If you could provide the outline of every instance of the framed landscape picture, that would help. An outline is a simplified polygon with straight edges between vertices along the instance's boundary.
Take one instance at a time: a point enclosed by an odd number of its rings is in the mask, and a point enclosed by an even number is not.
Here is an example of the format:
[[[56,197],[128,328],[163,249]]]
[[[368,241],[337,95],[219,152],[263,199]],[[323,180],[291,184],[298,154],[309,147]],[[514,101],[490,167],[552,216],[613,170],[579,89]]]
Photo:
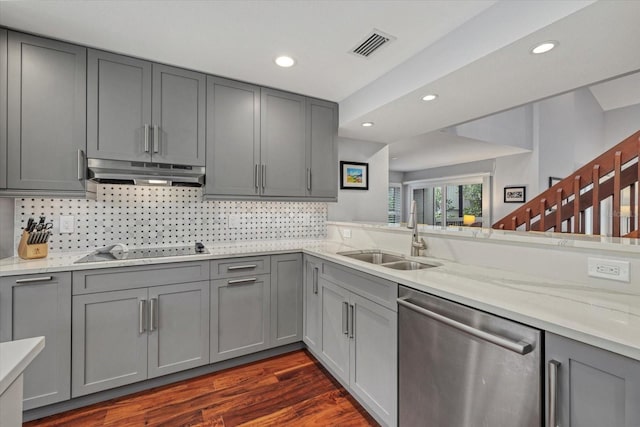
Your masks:
[[[347,161],[340,161],[340,189],[368,190],[368,163],[353,162]]]
[[[524,203],[526,200],[526,188],[523,186],[508,186],[504,188],[504,203]]]

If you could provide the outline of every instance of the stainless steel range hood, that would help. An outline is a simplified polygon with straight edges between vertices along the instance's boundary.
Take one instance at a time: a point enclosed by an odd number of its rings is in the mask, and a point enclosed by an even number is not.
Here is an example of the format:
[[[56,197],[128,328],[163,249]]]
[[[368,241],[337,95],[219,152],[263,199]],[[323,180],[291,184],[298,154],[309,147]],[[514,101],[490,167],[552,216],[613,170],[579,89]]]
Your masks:
[[[201,187],[204,183],[205,168],[201,166],[190,166],[141,162],[119,161],[88,158],[87,162],[88,172],[88,178],[92,181],[99,183],[109,183],[143,185],[170,186],[182,186]]]

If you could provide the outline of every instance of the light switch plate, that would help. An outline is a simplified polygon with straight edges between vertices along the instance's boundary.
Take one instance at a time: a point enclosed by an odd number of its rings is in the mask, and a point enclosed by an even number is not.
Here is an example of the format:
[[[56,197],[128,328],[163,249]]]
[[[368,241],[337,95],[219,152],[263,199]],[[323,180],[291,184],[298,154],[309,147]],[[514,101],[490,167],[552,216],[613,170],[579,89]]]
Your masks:
[[[70,234],[74,232],[74,216],[70,215],[61,215],[59,219],[59,232],[62,234]]]
[[[352,229],[342,229],[342,234],[343,238],[351,238],[352,235],[351,230]]]
[[[624,282],[630,282],[630,265],[628,261],[609,259],[594,258],[588,257],[588,276],[595,277]]]
[[[241,215],[237,214],[230,214],[228,217],[228,227],[232,229],[236,229],[240,228],[241,224]]]

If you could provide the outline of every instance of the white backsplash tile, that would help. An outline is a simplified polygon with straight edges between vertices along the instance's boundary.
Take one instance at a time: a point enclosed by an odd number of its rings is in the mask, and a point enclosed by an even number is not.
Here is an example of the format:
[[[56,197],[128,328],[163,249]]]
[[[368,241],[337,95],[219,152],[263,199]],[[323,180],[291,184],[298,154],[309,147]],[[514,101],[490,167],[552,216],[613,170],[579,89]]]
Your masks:
[[[120,242],[132,247],[191,245],[198,241],[207,245],[237,241],[322,238],[326,236],[327,203],[311,202],[217,201],[202,201],[202,189],[185,187],[153,187],[103,184],[98,186],[97,200],[75,199],[21,198],[15,199],[15,242],[19,242],[21,230],[26,224],[30,216],[36,219],[43,214],[54,223],[53,234],[49,241],[49,252],[88,250]],[[73,215],[75,222],[74,234],[59,234],[59,215]]]

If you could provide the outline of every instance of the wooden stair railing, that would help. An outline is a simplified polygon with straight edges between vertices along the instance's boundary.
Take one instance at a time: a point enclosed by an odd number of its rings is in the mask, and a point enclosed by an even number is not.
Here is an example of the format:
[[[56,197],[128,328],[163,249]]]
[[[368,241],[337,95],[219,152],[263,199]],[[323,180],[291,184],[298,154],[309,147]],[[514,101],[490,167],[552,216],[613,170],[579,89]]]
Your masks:
[[[592,208],[591,216],[592,220],[591,228],[594,235],[600,235],[601,213],[601,202],[606,199],[612,197],[612,235],[620,238],[621,228],[621,194],[624,189],[630,187],[630,219],[627,237],[637,237],[639,233],[636,229],[636,188],[640,183],[640,131],[638,131],[564,179],[500,220],[493,225],[493,229],[514,230],[524,227],[524,231],[546,231],[563,232],[563,223],[567,222],[565,231],[583,235],[586,229],[585,218],[585,210]]]

